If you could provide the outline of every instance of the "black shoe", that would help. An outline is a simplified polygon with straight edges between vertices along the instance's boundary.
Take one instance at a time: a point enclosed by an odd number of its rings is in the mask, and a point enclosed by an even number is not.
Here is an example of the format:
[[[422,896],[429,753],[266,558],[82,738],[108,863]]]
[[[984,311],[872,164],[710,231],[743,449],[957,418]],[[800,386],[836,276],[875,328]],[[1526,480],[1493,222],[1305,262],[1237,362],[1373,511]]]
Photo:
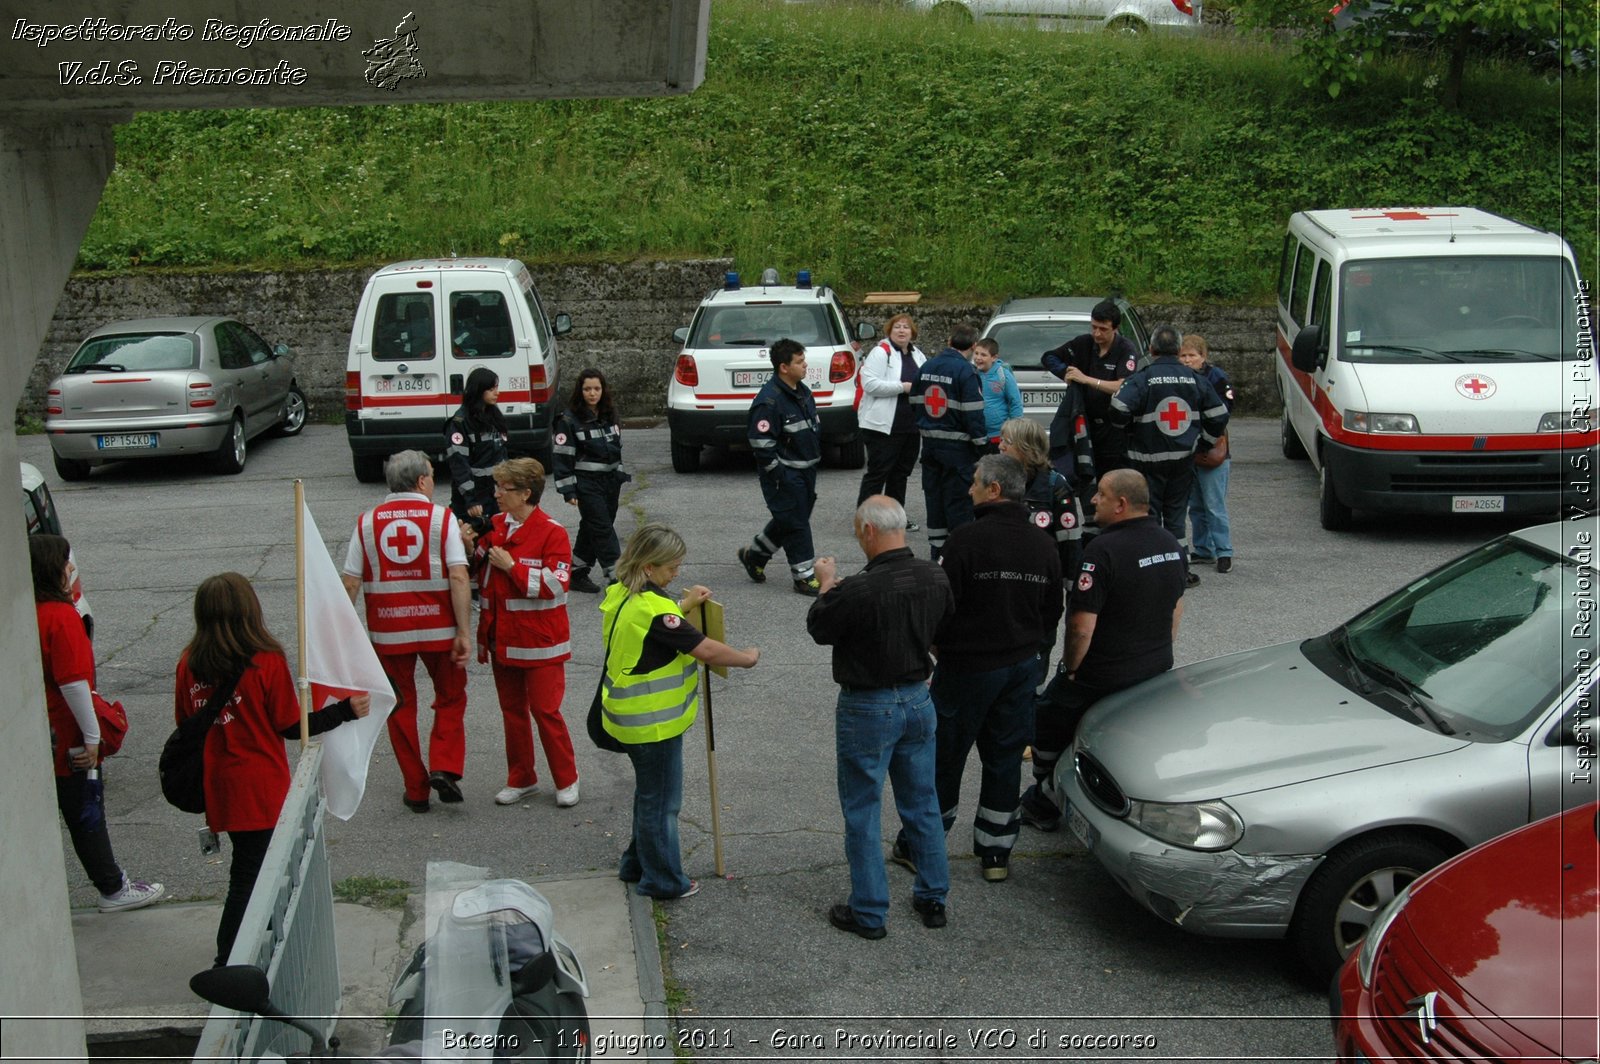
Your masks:
[[[1185,583],[1186,588],[1192,588],[1200,585],[1201,579],[1199,575],[1191,570],[1186,574]]]
[[[453,774],[436,770],[429,773],[429,786],[437,792],[441,801],[445,803],[460,803],[464,801],[464,796]]]
[[[818,597],[820,593],[820,581],[813,575],[802,579],[795,579],[793,583],[793,590],[797,593],[814,598]]]
[[[1216,559],[1210,556],[1203,556],[1192,554],[1188,557],[1191,564],[1212,564]]]
[[[846,903],[833,905],[829,911],[829,922],[839,930],[853,933],[868,940],[877,940],[886,937],[886,927],[868,927],[859,923],[849,905]]]
[[[751,555],[749,547],[738,549],[737,557],[750,579],[757,583],[764,583],[766,579],[764,569],[764,563],[757,562]]]
[[[913,520],[907,520],[906,532],[913,532],[920,531],[921,527],[919,523]]]
[[[1007,856],[991,856],[981,858],[982,877],[989,882],[998,882],[1003,881],[1007,878],[1009,873]]]
[[[1216,569],[1219,574],[1225,574],[1231,572],[1233,560],[1231,556],[1218,557],[1216,564]]]
[[[930,899],[924,899],[913,897],[912,903],[915,910],[921,917],[924,926],[933,929],[942,928],[947,925],[946,907],[944,903]]]
[[[1038,784],[1033,784],[1022,796],[1019,809],[1021,822],[1042,832],[1053,832],[1058,829],[1060,821],[1060,812],[1050,800],[1041,794]]]
[[[403,796],[403,802],[406,808],[414,813],[421,814],[429,812],[431,808],[431,804],[429,798],[417,799]]]
[[[569,585],[570,591],[588,594],[598,594],[601,589],[588,576],[589,569],[574,570],[570,576]]]
[[[908,844],[905,838],[896,838],[891,851],[891,861],[904,867],[913,873],[917,871],[916,864],[910,854]]]

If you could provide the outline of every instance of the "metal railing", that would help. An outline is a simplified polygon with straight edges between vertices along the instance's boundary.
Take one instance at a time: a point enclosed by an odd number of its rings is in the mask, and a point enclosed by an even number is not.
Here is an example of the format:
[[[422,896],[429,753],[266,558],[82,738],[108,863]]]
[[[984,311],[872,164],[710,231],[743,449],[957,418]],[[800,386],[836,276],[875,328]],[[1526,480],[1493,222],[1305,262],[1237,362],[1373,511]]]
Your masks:
[[[254,964],[267,971],[275,1006],[320,1027],[325,1038],[333,1033],[340,1005],[341,988],[334,936],[332,886],[324,833],[324,805],[319,780],[323,749],[316,743],[299,756],[294,777],[230,955],[230,964]],[[268,1051],[284,1055],[309,1051],[309,1036],[282,1023],[214,1006],[202,1032],[193,1061],[252,1061]]]

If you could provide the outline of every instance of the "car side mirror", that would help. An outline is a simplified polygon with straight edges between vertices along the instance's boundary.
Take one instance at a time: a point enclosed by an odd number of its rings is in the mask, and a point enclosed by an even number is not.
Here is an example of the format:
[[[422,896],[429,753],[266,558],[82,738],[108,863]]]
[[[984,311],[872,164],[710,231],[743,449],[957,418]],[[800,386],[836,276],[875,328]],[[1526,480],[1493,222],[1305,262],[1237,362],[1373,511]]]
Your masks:
[[[863,341],[872,339],[877,336],[877,330],[875,326],[868,322],[861,322],[856,325],[855,331],[857,339]]]
[[[1316,372],[1323,364],[1326,352],[1323,341],[1323,327],[1318,325],[1310,325],[1301,329],[1294,338],[1291,349],[1291,363],[1295,369],[1308,374]]]
[[[673,331],[672,336],[675,342],[682,344],[687,344],[689,333],[688,327],[679,327]]]
[[[283,357],[293,355],[292,349],[287,344],[279,343],[274,347],[273,352],[274,357]]]
[[[265,971],[254,965],[231,965],[209,969],[198,973],[190,979],[190,989],[205,1001],[237,1012],[269,1015],[276,1011],[270,1001],[270,987]]]
[[[553,331],[556,336],[564,335],[570,332],[572,328],[572,321],[569,314],[563,312],[555,315],[553,326]]]

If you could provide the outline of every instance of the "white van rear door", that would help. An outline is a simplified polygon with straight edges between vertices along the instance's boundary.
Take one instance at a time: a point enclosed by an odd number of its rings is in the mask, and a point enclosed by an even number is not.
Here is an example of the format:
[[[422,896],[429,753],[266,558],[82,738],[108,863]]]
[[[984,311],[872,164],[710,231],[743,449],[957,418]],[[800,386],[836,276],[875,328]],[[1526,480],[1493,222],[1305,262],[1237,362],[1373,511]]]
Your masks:
[[[474,368],[487,367],[497,375],[500,390],[498,404],[503,414],[525,413],[529,399],[526,349],[519,348],[518,325],[522,316],[512,301],[513,296],[504,271],[458,267],[444,273],[444,294],[450,340],[444,362],[445,382],[452,403],[459,404],[466,380]]]
[[[360,376],[360,417],[364,419],[426,419],[441,424],[452,410],[446,387],[445,362],[439,353],[442,349],[439,280],[438,270],[419,267],[377,276],[370,285],[354,340]]]

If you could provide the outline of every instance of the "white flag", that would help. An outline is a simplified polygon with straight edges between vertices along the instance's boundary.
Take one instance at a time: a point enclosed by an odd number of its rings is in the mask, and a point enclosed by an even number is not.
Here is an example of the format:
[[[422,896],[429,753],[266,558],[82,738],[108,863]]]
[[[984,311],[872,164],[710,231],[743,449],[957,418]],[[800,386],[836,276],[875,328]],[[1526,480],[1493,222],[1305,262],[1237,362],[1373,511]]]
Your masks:
[[[363,796],[370,757],[396,702],[392,688],[309,511],[303,500],[300,506],[300,524],[305,564],[300,583],[305,602],[306,630],[300,634],[310,686],[312,711],[361,691],[372,695],[371,710],[366,717],[345,723],[323,735],[322,785],[328,811],[343,820],[352,818]]]

